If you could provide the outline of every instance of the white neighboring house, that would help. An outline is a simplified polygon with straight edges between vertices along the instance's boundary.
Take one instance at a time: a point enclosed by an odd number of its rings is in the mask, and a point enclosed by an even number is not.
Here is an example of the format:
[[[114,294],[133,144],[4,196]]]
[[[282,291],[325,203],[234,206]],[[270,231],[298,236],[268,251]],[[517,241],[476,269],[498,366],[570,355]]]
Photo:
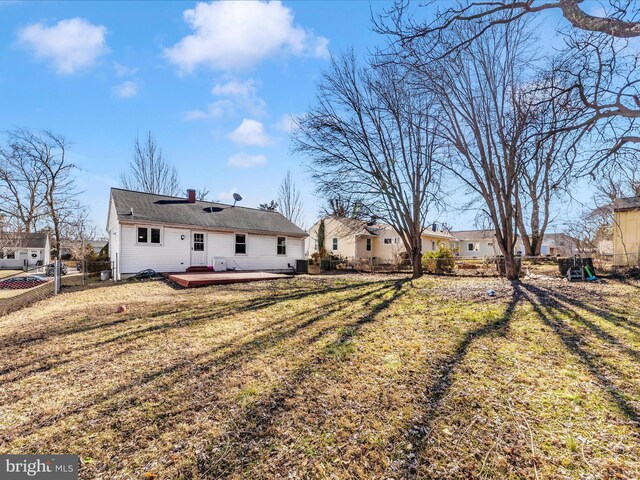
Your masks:
[[[289,270],[296,267],[296,260],[304,258],[304,240],[306,233],[279,213],[243,207],[196,200],[195,190],[188,190],[186,198],[173,197],[111,188],[107,226],[108,238],[115,279],[120,280],[145,269],[152,269],[158,272],[183,272],[190,267],[211,267],[217,270]]]
[[[50,249],[50,241],[49,236],[46,232],[31,233],[9,232],[0,232],[0,269],[19,269],[32,267],[49,264],[51,260]]]
[[[496,241],[494,230],[467,230],[450,232],[457,238],[458,257],[463,258],[479,258],[492,257],[501,255],[500,249]],[[562,233],[548,233],[544,235],[540,253],[541,256],[574,256],[577,252],[574,239],[567,235]],[[516,254],[524,255],[525,251],[521,238],[519,237],[516,242],[515,249]]]

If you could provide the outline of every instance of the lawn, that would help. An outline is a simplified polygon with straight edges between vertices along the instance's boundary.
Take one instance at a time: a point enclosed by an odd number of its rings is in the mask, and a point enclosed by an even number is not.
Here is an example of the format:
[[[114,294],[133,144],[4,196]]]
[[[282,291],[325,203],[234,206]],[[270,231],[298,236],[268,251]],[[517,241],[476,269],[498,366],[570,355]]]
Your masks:
[[[0,269],[0,279],[15,275],[23,272],[21,271],[23,270],[8,270]]]
[[[640,288],[612,281],[599,284],[570,284],[561,280],[532,280],[516,286],[498,279],[428,277],[412,282],[404,277],[341,275],[180,290],[161,282],[96,287],[46,300],[0,319],[0,443],[2,453],[76,453],[82,457],[82,479],[177,478],[462,478],[600,479],[640,478]],[[127,305],[126,313],[114,313],[119,304]]]

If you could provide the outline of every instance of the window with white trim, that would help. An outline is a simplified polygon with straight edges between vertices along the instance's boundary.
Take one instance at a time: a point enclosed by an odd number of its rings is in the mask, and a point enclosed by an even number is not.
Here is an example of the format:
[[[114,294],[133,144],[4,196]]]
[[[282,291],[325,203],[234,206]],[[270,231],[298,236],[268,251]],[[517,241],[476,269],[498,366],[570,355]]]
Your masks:
[[[468,251],[471,252],[475,252],[479,251],[479,244],[477,243],[468,243]]]
[[[366,238],[366,251],[369,251],[369,253],[372,249],[372,239],[370,238]]]
[[[146,227],[142,226],[137,226],[137,244],[154,244],[158,245],[161,244],[161,228]]]
[[[235,254],[241,255],[245,255],[247,252],[247,242],[246,235],[244,234],[236,234],[235,237]]]
[[[286,237],[277,237],[277,255],[286,255]]]

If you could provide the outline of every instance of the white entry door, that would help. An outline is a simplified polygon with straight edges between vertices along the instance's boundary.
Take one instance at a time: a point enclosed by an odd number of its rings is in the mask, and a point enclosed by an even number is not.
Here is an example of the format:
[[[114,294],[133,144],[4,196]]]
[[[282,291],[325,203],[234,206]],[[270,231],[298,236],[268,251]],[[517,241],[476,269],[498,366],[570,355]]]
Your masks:
[[[206,234],[202,232],[192,232],[191,257],[191,266],[206,266],[207,264]]]

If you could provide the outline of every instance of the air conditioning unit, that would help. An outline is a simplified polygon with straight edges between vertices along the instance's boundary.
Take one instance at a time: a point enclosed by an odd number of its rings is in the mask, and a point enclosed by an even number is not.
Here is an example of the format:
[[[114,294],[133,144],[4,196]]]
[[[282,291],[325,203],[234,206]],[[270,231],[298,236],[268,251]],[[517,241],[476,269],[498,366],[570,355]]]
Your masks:
[[[227,267],[226,260],[224,257],[213,257],[212,262],[213,267],[214,271],[226,271]]]

